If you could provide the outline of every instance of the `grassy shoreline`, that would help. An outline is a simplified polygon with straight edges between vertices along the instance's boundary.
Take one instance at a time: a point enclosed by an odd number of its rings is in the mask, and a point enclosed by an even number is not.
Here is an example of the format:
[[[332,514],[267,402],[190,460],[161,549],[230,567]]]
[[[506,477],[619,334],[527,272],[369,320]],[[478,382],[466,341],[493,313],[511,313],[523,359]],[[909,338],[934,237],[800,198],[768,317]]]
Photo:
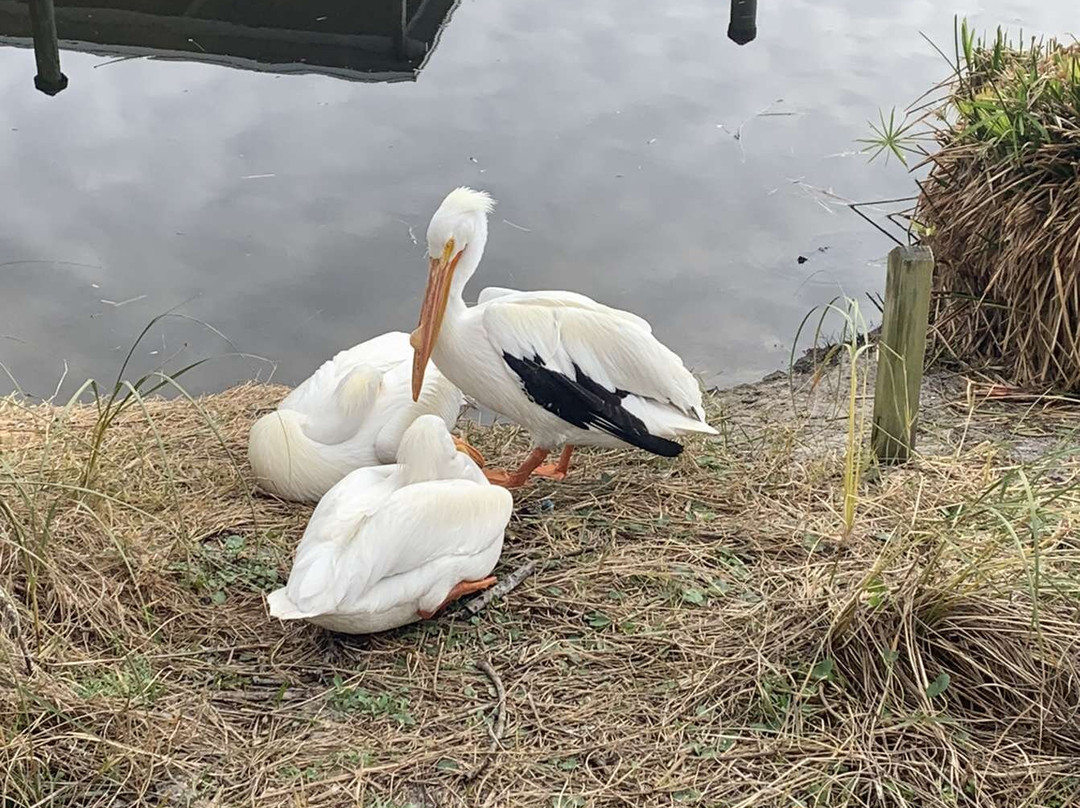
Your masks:
[[[95,472],[83,480],[97,411],[0,401],[0,615],[0,791],[3,805],[160,805],[580,806],[605,805],[802,806],[1065,806],[1080,800],[1080,495],[1080,449],[1068,404],[989,398],[954,375],[927,377],[919,458],[905,468],[865,473],[857,491],[853,529],[843,535],[848,377],[840,368],[713,392],[707,402],[720,438],[695,442],[674,462],[627,452],[584,452],[566,483],[539,482],[518,495],[498,576],[534,559],[539,571],[472,619],[459,612],[372,638],[342,639],[305,625],[283,625],[267,617],[263,595],[284,578],[310,509],[253,493],[243,458],[247,427],[285,388],[251,384],[192,401],[150,399],[121,413],[104,433]],[[527,447],[517,430],[461,426],[492,463],[514,462]]]

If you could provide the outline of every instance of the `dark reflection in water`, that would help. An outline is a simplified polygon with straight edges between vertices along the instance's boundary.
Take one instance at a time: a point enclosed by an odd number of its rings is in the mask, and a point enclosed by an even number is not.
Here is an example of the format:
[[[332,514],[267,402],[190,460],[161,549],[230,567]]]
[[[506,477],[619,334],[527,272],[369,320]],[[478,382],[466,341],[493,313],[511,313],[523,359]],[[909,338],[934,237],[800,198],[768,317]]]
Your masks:
[[[797,325],[808,309],[844,292],[857,296],[880,290],[889,242],[848,211],[844,202],[904,196],[914,187],[901,165],[867,165],[856,144],[879,107],[912,100],[948,71],[918,34],[948,43],[953,14],[930,0],[892,4],[845,0],[802,0],[760,4],[753,46],[740,47],[727,37],[731,7],[708,0],[631,4],[621,0],[463,0],[422,49],[405,46],[407,83],[343,81],[337,76],[242,70],[190,60],[228,58],[171,42],[183,59],[116,59],[138,45],[81,44],[61,53],[70,88],[52,99],[35,91],[27,38],[0,51],[0,393],[13,386],[5,370],[28,392],[50,396],[67,367],[67,390],[89,375],[107,380],[144,324],[170,307],[213,326],[239,351],[276,362],[278,379],[296,383],[332,352],[386,329],[412,329],[426,275],[422,241],[427,219],[447,191],[460,183],[485,188],[499,200],[477,285],[573,289],[648,317],[658,335],[712,382],[748,381],[786,363]],[[131,374],[235,350],[222,337],[185,319],[157,326],[136,352]],[[1073,0],[966,0],[956,9],[980,27],[1007,26],[1062,34],[1071,22]],[[213,389],[270,370],[265,362],[233,357],[202,366],[184,382],[195,390]],[[318,67],[298,36],[286,35],[275,47],[304,70],[367,70],[374,62]],[[329,7],[297,2],[266,3],[305,23],[331,23]],[[340,3],[360,26],[373,24],[377,3]],[[27,37],[9,25],[17,2],[0,0],[0,36]],[[67,9],[90,10],[106,0],[78,0],[83,6],[57,4],[57,26],[64,41]],[[399,59],[390,25],[378,58]],[[208,13],[212,1],[185,0],[174,7]],[[127,0],[132,11],[173,7]],[[408,20],[426,13],[409,0]],[[111,17],[96,16],[103,39]]]
[[[757,34],[756,24],[757,0],[731,0],[730,11],[730,18],[728,30],[728,38],[740,45],[746,44],[754,40]]]
[[[314,72],[352,80],[373,81],[415,80],[459,0],[294,0],[285,3],[278,0],[169,0],[55,0],[55,15],[61,36],[72,49],[94,53],[186,59],[282,73]],[[41,52],[50,48],[57,29],[40,25],[37,20],[52,13],[54,0],[33,0],[15,3],[0,0],[0,33],[10,38],[31,38],[40,63]]]
[[[46,95],[53,96],[67,88],[68,80],[61,70],[60,66],[58,37],[55,20],[55,12],[52,0],[28,0],[27,4],[30,30],[32,34],[37,70],[34,80],[35,87]]]

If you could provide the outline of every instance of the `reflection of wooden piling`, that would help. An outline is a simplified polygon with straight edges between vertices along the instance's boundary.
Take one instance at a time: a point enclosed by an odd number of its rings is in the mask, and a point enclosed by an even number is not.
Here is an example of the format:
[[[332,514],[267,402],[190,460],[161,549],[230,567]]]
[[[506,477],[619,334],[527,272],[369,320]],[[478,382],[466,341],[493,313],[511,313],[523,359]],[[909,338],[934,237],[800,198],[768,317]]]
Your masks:
[[[756,12],[757,0],[731,0],[729,26],[727,34],[728,38],[740,45],[746,44],[756,39]]]
[[[407,31],[409,18],[406,0],[398,0],[397,19],[393,34],[393,38],[395,53],[398,58],[403,59],[407,59]]]
[[[878,350],[878,359],[871,441],[873,452],[881,463],[903,463],[914,449],[916,426],[927,336],[934,259],[931,250],[924,246],[901,246],[893,249],[889,254],[883,315]]]
[[[68,79],[60,70],[60,58],[53,0],[28,0],[37,71],[34,81],[37,89],[51,96],[55,95],[67,87]]]

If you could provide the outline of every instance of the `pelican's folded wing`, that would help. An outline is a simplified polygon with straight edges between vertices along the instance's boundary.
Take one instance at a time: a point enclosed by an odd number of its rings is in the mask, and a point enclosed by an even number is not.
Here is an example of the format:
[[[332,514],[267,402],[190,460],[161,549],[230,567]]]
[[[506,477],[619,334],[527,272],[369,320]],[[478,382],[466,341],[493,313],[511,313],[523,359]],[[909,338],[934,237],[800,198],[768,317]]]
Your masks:
[[[423,582],[405,575],[439,558],[473,555],[501,535],[512,513],[512,496],[505,489],[464,480],[445,480],[416,483],[388,493],[385,485],[358,484],[358,475],[390,467],[376,467],[353,472],[324,496],[311,519],[300,544],[284,595],[295,608],[295,616],[309,616],[334,612],[378,611],[422,595]],[[395,603],[373,601],[369,596],[376,584],[397,575],[416,591],[393,591]]]
[[[351,587],[362,589],[368,585],[370,574],[369,566],[346,571],[341,561],[366,524],[393,492],[388,483],[396,466],[358,468],[346,476],[326,492],[313,512],[296,551],[293,565],[280,602],[290,604],[294,613],[290,617],[309,616],[333,611]],[[272,614],[279,617],[273,610],[274,603],[271,599]]]
[[[395,601],[415,599],[424,595],[431,583],[407,574],[436,560],[475,555],[502,536],[512,512],[512,495],[505,489],[464,480],[439,480],[413,484],[397,490],[364,525],[351,542],[342,558],[344,569],[367,567],[372,582],[398,576],[410,590],[394,592]],[[359,588],[350,587],[341,605],[345,609],[361,608],[374,611],[394,604],[371,602]]]
[[[704,421],[701,391],[697,381],[678,357],[638,323],[636,316],[604,308],[550,303],[546,299],[508,296],[490,301],[482,312],[485,334],[534,402],[579,428],[602,430],[631,444],[664,455],[678,454],[682,447],[667,438],[686,432],[715,432]]]
[[[384,375],[411,360],[411,348],[408,342],[408,335],[402,332],[388,332],[337,354],[325,362],[307,379],[285,397],[278,408],[298,411],[304,415],[303,433],[311,440],[328,445],[340,443],[352,437],[360,430],[381,390]]]

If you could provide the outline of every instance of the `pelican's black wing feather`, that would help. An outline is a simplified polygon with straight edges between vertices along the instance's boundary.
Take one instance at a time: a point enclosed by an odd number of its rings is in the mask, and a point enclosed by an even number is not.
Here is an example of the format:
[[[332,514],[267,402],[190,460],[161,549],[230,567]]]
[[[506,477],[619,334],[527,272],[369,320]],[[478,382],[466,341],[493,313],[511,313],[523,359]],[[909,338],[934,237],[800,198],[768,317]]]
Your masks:
[[[679,443],[650,434],[644,422],[623,407],[623,399],[630,393],[621,390],[609,391],[583,373],[579,366],[574,364],[574,378],[546,367],[542,357],[535,355],[531,358],[516,357],[504,351],[503,359],[521,381],[523,389],[530,400],[565,421],[581,429],[599,429],[631,445],[661,456],[672,457],[679,455],[683,447]]]

